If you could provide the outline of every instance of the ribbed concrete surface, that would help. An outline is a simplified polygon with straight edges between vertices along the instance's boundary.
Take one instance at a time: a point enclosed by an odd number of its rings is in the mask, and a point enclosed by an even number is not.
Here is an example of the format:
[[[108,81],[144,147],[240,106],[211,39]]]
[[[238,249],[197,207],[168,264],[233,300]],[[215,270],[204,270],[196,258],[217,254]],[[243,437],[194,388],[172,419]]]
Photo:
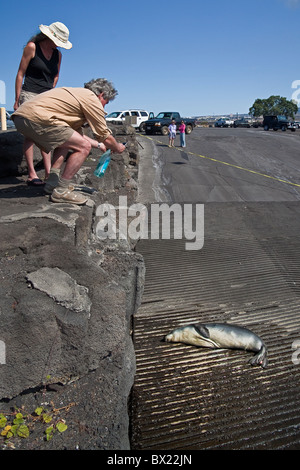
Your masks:
[[[222,237],[219,231],[214,238],[210,229],[203,250],[186,252],[183,240],[144,240],[139,243],[138,250],[144,255],[146,266],[146,281],[143,303],[134,320],[134,341],[137,359],[137,370],[132,403],[132,448],[145,450],[164,449],[296,449],[300,449],[300,397],[299,390],[300,366],[292,362],[292,342],[300,338],[300,255],[300,238],[273,235],[266,225],[266,237],[256,236],[258,232],[253,226],[240,231],[239,235]],[[194,322],[210,322],[214,321],[232,323],[248,327],[263,338],[269,350],[269,367],[265,369],[251,367],[247,362],[253,355],[242,351],[212,350],[179,344],[163,343],[162,338],[174,328]]]

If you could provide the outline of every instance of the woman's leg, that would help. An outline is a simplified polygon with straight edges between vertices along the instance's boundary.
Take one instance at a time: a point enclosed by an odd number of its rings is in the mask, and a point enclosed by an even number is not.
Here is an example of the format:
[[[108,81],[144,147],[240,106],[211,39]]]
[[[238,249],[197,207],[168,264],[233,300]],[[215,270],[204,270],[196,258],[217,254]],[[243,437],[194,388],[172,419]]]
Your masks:
[[[47,179],[49,175],[51,167],[51,152],[47,153],[45,151],[41,151],[41,154],[43,158],[44,167],[45,171],[45,179]]]
[[[27,163],[28,171],[28,180],[29,182],[35,179],[39,179],[34,166],[34,145],[33,141],[29,140],[30,139],[25,138],[23,146],[23,150],[25,158]],[[51,164],[51,152],[47,153],[41,150],[41,153],[43,160],[45,172],[45,179],[47,178],[50,172]],[[34,185],[42,185],[42,182],[36,181]]]
[[[28,171],[28,180],[29,182],[35,179],[38,179],[38,177],[34,167],[33,158],[33,141],[29,140],[30,139],[25,138],[23,146],[23,152],[27,163]],[[43,184],[43,182],[39,183],[37,180],[36,184],[39,185]]]

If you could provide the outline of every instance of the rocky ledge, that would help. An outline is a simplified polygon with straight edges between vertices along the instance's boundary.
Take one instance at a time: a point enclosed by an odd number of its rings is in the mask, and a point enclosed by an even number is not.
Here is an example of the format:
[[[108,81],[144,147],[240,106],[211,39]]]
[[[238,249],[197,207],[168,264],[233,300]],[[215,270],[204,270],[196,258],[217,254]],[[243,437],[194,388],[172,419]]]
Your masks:
[[[138,147],[134,130],[130,127],[117,127],[116,139],[121,142],[128,141],[128,146],[123,155],[114,155],[103,179],[92,175],[101,153],[93,151],[78,174],[76,184],[80,190],[90,191],[88,203],[83,207],[52,203],[41,188],[27,186],[22,150],[22,137],[14,131],[0,133],[0,209],[0,293],[0,449],[69,450],[130,450],[128,403],[135,373],[135,357],[131,334],[131,318],[141,302],[144,280],[144,263],[142,257],[134,251],[134,245],[127,240],[101,239],[97,236],[97,208],[105,202],[118,207],[120,196],[126,196],[130,205],[135,201],[137,190],[138,160]],[[40,152],[34,152],[38,160]]]

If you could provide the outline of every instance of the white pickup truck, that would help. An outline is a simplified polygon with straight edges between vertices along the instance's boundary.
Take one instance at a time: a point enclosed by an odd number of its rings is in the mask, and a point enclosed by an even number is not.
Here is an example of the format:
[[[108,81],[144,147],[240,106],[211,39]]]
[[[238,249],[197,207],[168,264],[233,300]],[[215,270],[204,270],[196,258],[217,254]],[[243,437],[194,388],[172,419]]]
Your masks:
[[[145,121],[154,116],[152,112],[148,113],[147,111],[143,110],[132,109],[132,110],[117,111],[111,113],[106,116],[106,121],[115,124],[121,124],[126,122],[126,119],[129,119],[130,124],[135,128],[141,131],[145,130]]]
[[[234,123],[234,121],[227,118],[221,118],[217,120],[214,125],[216,127],[233,127]]]

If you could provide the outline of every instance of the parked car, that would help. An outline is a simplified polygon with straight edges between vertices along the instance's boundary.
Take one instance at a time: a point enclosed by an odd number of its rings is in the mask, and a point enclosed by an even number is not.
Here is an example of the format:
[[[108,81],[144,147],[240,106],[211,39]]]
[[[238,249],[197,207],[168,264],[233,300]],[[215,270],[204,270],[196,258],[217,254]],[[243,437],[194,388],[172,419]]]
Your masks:
[[[170,111],[166,112],[160,112],[155,118],[151,118],[146,122],[145,127],[145,131],[147,135],[159,133],[165,136],[169,133],[168,127],[171,123],[172,120],[175,120],[177,128],[177,130],[183,119],[186,126],[185,131],[186,134],[190,134],[196,126],[196,120],[192,118],[185,118],[181,116],[179,112],[173,112]]]
[[[291,123],[285,116],[278,115],[272,115],[268,116],[264,116],[263,126],[265,131],[269,131],[267,130],[272,129],[276,132],[279,128],[280,129],[285,132],[288,128],[292,131],[296,131],[294,126],[290,127]]]
[[[15,128],[15,126],[13,120],[11,118],[11,113],[12,115],[13,111],[7,111],[6,109],[6,123],[7,129],[11,129]],[[0,128],[1,130],[1,125]]]
[[[254,128],[263,127],[263,120],[259,119],[255,119],[257,120],[254,120],[252,125]]]
[[[290,122],[288,126],[288,130],[289,129],[292,131],[296,131],[294,130],[298,129],[298,127],[296,123],[294,122]]]
[[[111,113],[106,116],[106,121],[110,122],[114,124],[121,124],[126,122],[126,120],[135,128],[141,131],[145,130],[145,122],[149,119],[155,115],[153,113],[149,113],[144,110],[137,110],[136,109],[132,110],[116,111]]]
[[[234,125],[235,129],[237,127],[243,127],[250,128],[251,126],[251,122],[249,120],[243,119],[239,119],[234,121]]]
[[[232,127],[234,125],[234,121],[226,118],[221,118],[217,120],[214,125],[216,127]]]

